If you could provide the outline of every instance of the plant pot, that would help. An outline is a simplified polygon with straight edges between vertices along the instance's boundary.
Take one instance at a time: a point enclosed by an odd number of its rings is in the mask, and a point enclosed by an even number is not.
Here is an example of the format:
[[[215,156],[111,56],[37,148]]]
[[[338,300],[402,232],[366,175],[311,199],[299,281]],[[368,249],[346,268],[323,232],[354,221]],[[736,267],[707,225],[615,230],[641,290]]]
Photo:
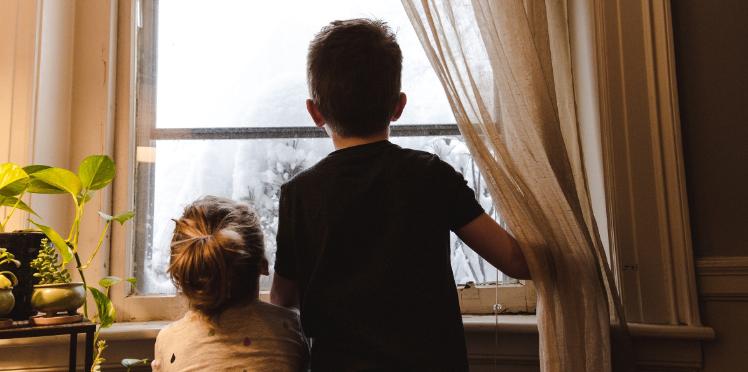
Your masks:
[[[42,239],[45,237],[44,233],[36,232],[24,231],[26,232],[20,232],[0,233],[0,246],[9,250],[21,264],[18,268],[11,264],[0,267],[0,270],[7,270],[13,272],[18,279],[18,284],[14,286],[13,291],[16,302],[16,306],[7,316],[15,320],[25,320],[35,314],[31,305],[31,300],[33,289],[33,285],[38,282],[38,279],[33,277],[33,269],[29,266],[30,261],[37,257]]]
[[[50,315],[62,312],[73,313],[84,304],[86,292],[82,282],[75,282],[72,283],[35,285],[31,300],[32,307],[36,310]]]
[[[15,298],[12,291],[13,287],[0,289],[0,318],[6,317],[13,309],[15,305]]]

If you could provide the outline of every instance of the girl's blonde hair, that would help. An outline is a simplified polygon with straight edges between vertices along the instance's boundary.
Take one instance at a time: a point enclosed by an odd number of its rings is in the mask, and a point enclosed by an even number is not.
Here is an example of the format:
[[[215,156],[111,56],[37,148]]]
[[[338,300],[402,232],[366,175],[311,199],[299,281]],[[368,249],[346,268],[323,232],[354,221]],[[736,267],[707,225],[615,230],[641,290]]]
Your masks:
[[[264,240],[258,216],[248,205],[225,198],[211,196],[207,196],[195,201],[186,207],[182,216],[177,220],[171,244],[171,256],[168,271],[174,283],[188,299],[191,307],[208,316],[216,316],[228,307],[246,300],[257,293],[258,279],[265,261]]]

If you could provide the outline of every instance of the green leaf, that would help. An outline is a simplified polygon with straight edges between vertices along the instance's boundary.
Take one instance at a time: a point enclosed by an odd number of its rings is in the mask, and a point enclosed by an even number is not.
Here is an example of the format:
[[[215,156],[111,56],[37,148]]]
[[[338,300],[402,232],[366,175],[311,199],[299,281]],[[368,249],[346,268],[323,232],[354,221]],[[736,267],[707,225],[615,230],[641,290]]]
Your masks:
[[[97,315],[102,328],[107,328],[111,326],[114,322],[116,313],[114,306],[109,298],[102,292],[96,288],[89,286],[88,289],[92,293],[95,302],[97,306]]]
[[[1,190],[0,191],[0,196],[17,196],[22,194],[27,191],[30,183],[30,178],[27,178],[22,179],[18,180],[8,185]]]
[[[55,246],[62,257],[63,265],[65,265],[70,262],[73,258],[73,253],[72,251],[66,242],[55,230],[50,227],[43,225],[39,224],[32,220],[29,221],[40,229],[50,240]]]
[[[65,191],[56,187],[46,183],[40,180],[35,179],[32,177],[29,181],[29,187],[28,191],[32,193],[43,194],[55,194],[64,193]],[[30,165],[23,168],[30,176],[40,171],[51,168],[50,166],[42,165]]]
[[[21,193],[25,188],[25,184],[28,180],[28,174],[19,165],[12,163],[4,163],[0,165],[0,194],[11,196],[15,196]]]
[[[23,167],[24,171],[29,175],[30,175],[37,172],[42,170],[51,168],[50,166],[38,164],[33,164],[35,165],[30,165]]]
[[[102,212],[98,212],[101,217],[107,221],[116,221],[120,223],[120,225],[124,224],[127,221],[133,218],[134,216],[134,211],[128,211],[115,216],[113,216],[106,214]]]
[[[84,194],[80,194],[76,199],[78,205],[89,202],[93,197],[94,193],[92,192],[87,192]]]
[[[12,264],[16,266],[17,268],[21,265],[20,261],[19,261],[15,259],[15,255],[8,251],[6,248],[0,247],[0,265],[8,264]]]
[[[13,273],[9,271],[0,271],[0,289],[5,289],[10,288],[18,284],[18,280],[14,273]]]
[[[70,194],[76,199],[80,193],[82,188],[81,182],[77,175],[70,171],[62,168],[53,168],[55,167],[41,170],[36,172],[31,175],[32,181],[32,186],[37,186],[34,184],[38,181],[41,182],[40,186],[48,185],[59,190],[62,190]]]
[[[61,189],[42,181],[37,179],[31,178],[29,183],[28,192],[38,194],[62,194],[66,192],[65,190]]]
[[[99,190],[111,183],[115,175],[115,165],[111,158],[105,155],[93,155],[85,158],[81,163],[78,170],[78,175],[85,190]]]
[[[137,284],[137,279],[134,277],[130,277],[126,279],[125,280],[131,284],[130,288],[132,291],[136,291],[137,290],[136,286]]]
[[[121,365],[126,368],[132,368],[142,366],[148,366],[151,360],[147,359],[137,359],[127,358],[121,360]]]
[[[107,276],[103,278],[99,281],[99,285],[104,288],[108,288],[122,281],[122,279],[118,277],[114,276]]]
[[[18,200],[16,197],[0,195],[0,206],[6,206],[11,207],[15,206],[19,209],[30,213],[34,215],[38,216],[30,207],[21,200]]]

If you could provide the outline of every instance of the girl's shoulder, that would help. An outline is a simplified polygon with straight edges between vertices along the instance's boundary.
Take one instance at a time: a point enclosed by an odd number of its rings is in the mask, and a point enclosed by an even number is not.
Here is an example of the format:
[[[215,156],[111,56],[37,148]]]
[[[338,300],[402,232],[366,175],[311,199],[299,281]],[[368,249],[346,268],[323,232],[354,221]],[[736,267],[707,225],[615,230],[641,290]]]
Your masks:
[[[204,320],[197,314],[191,310],[186,312],[183,317],[167,325],[160,330],[157,336],[157,341],[173,337],[181,337],[186,332],[194,332],[197,328],[201,328],[204,322]]]
[[[222,314],[220,323],[225,324],[233,324],[246,322],[255,324],[260,323],[264,325],[269,326],[280,324],[284,322],[295,323],[299,323],[299,316],[297,312],[291,309],[286,308],[274,305],[263,301],[255,300],[253,302],[228,309]]]
[[[254,301],[253,306],[259,311],[267,314],[271,314],[282,318],[295,319],[299,318],[299,314],[296,310],[283,307],[262,301]]]
[[[248,329],[271,331],[275,329],[284,329],[299,332],[300,328],[299,315],[297,311],[257,300],[250,303],[229,308],[219,317],[218,323],[209,320],[204,316],[193,310],[188,311],[182,318],[173,322],[162,329],[157,336],[157,343],[168,343],[174,340],[189,338],[211,331],[222,333],[244,332]]]
[[[257,300],[251,303],[227,309],[225,313],[221,316],[219,328],[226,332],[240,332],[251,331],[255,333],[274,334],[278,335],[291,333],[295,335],[301,333],[301,328],[299,316],[296,311]]]

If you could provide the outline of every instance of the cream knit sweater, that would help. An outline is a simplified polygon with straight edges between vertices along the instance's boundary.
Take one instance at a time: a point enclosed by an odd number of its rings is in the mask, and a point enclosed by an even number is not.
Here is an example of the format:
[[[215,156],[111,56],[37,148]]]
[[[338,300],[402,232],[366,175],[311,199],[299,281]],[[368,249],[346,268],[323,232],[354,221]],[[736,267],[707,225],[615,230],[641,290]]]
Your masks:
[[[308,358],[308,347],[300,328],[299,317],[294,311],[259,301],[254,301],[248,304],[230,308],[223,312],[215,323],[194,311],[190,311],[181,319],[164,328],[158,335],[155,346],[155,357],[152,363],[153,371],[238,371],[242,372],[263,371],[293,372],[306,370]]]

